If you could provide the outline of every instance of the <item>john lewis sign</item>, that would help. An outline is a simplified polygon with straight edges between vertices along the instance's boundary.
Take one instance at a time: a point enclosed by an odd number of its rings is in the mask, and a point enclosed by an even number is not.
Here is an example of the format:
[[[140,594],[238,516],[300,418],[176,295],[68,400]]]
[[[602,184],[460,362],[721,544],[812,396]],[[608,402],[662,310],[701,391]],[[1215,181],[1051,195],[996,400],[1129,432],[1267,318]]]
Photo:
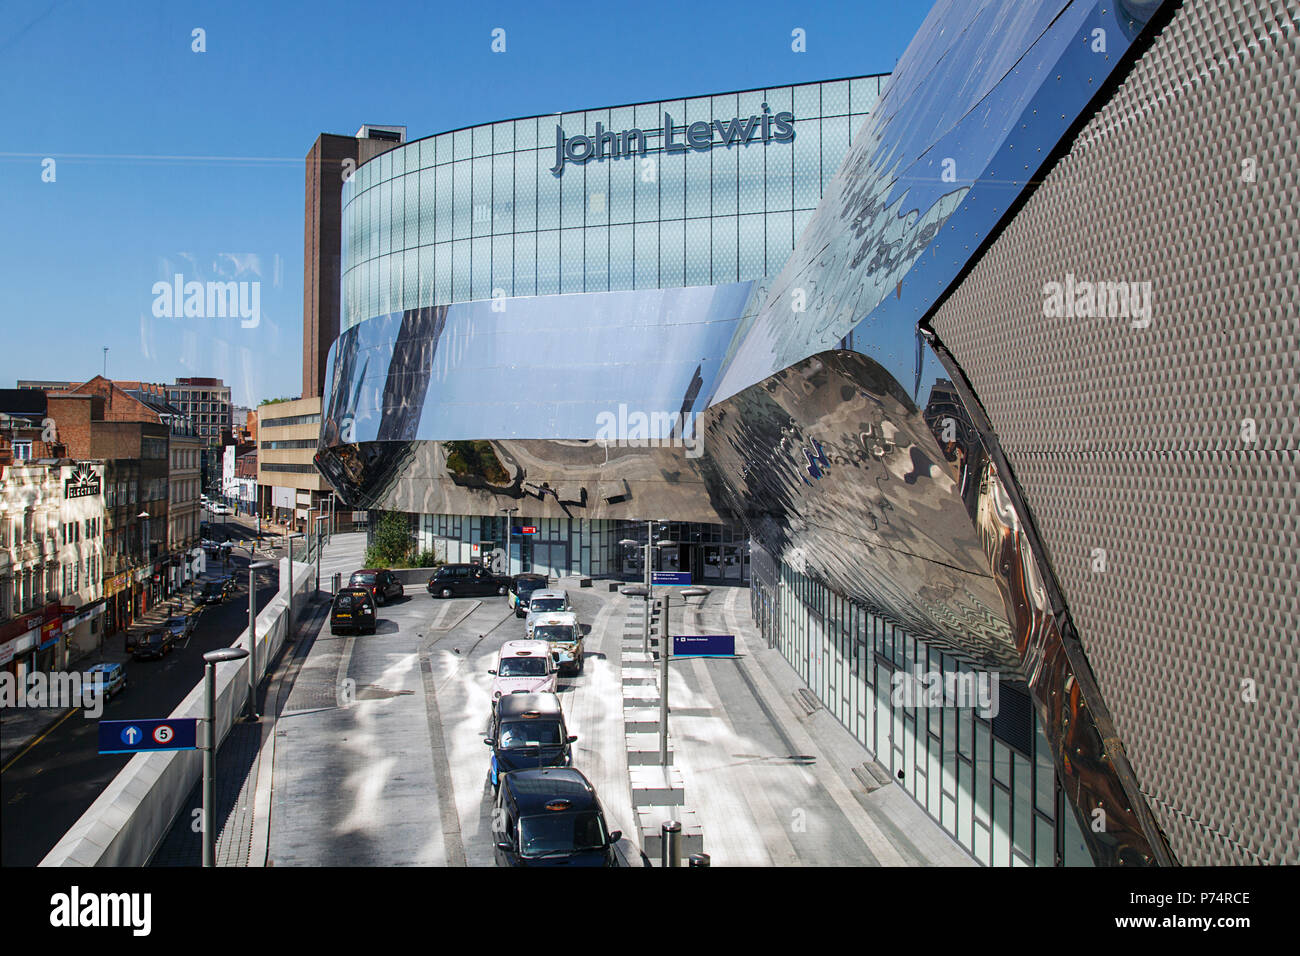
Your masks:
[[[779,142],[793,141],[795,135],[793,113],[784,111],[773,114],[767,103],[763,103],[761,114],[727,120],[701,121],[678,127],[669,113],[664,112],[662,140],[663,151],[667,153],[683,153],[688,150],[705,151],[719,145]],[[579,135],[567,137],[561,125],[556,127],[555,165],[549,170],[557,176],[562,175],[566,163],[583,164],[593,159],[599,160],[645,154],[647,150],[647,134],[642,128],[633,128],[617,132],[607,130],[597,122],[595,136]]]

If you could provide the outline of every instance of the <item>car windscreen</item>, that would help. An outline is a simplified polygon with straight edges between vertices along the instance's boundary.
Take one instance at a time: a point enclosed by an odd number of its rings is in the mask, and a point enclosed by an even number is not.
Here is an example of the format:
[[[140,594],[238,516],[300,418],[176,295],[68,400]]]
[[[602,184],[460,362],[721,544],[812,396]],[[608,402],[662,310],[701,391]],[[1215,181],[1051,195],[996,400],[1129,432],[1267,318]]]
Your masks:
[[[534,612],[552,612],[565,610],[565,603],[563,599],[559,598],[537,598],[530,601],[529,609]]]
[[[501,660],[498,669],[498,676],[506,677],[546,676],[547,672],[547,661],[541,657],[512,657]]]
[[[370,574],[354,573],[351,578],[351,583],[356,583],[373,584],[376,580],[376,575],[372,573]]]
[[[571,642],[577,640],[574,627],[570,625],[537,625],[533,631],[533,639],[555,642]]]
[[[183,617],[175,617],[167,619],[166,626],[170,628],[184,628],[187,624],[187,619]]]
[[[507,721],[502,724],[499,737],[500,746],[504,749],[511,749],[529,746],[556,746],[562,743],[562,728],[558,721],[531,719]]]
[[[594,811],[554,812],[524,817],[519,821],[520,851],[523,856],[540,856],[586,850],[602,849],[608,844],[607,836],[601,815]]]

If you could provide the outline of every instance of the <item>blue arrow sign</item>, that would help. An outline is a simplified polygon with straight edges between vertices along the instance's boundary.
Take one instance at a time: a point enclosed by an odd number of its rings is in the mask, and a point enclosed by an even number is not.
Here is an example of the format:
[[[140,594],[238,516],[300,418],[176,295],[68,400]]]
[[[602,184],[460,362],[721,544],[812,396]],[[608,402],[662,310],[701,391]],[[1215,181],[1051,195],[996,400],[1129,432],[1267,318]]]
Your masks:
[[[125,721],[99,721],[99,754],[112,754],[197,749],[197,718],[165,718]]]
[[[651,571],[651,582],[653,586],[663,586],[684,587],[691,586],[691,572],[655,571]]]

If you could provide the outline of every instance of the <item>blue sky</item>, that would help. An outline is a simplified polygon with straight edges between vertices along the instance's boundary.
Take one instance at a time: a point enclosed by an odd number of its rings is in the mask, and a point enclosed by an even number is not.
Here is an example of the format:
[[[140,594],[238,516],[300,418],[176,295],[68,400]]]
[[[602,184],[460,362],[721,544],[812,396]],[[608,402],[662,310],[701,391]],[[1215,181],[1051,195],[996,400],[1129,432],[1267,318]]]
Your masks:
[[[363,123],[406,124],[410,138],[504,118],[892,70],[928,11],[929,2],[791,3],[295,3],[100,2],[58,0],[0,5],[0,320],[6,345],[0,352],[0,388],[20,378],[83,379],[102,371],[105,347],[111,377],[166,382],[185,375],[216,375],[230,384],[237,404],[301,391],[304,156],[320,132],[351,134]],[[258,279],[262,322],[248,329],[236,318],[155,318],[153,284],[179,271],[192,278]],[[491,30],[506,29],[506,54],[491,52]],[[807,53],[791,51],[791,30],[806,31]],[[194,28],[205,30],[206,53],[192,52]]]

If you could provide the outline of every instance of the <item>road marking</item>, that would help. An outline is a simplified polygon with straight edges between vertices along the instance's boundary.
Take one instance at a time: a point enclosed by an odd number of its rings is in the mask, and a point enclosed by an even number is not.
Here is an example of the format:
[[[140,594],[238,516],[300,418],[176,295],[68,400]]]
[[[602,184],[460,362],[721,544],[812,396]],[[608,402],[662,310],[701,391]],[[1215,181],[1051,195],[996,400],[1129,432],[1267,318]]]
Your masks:
[[[49,728],[43,733],[32,741],[1,768],[0,773],[2,773],[10,768],[13,764],[58,727],[63,722],[74,713],[76,712],[78,708],[71,708]]]

